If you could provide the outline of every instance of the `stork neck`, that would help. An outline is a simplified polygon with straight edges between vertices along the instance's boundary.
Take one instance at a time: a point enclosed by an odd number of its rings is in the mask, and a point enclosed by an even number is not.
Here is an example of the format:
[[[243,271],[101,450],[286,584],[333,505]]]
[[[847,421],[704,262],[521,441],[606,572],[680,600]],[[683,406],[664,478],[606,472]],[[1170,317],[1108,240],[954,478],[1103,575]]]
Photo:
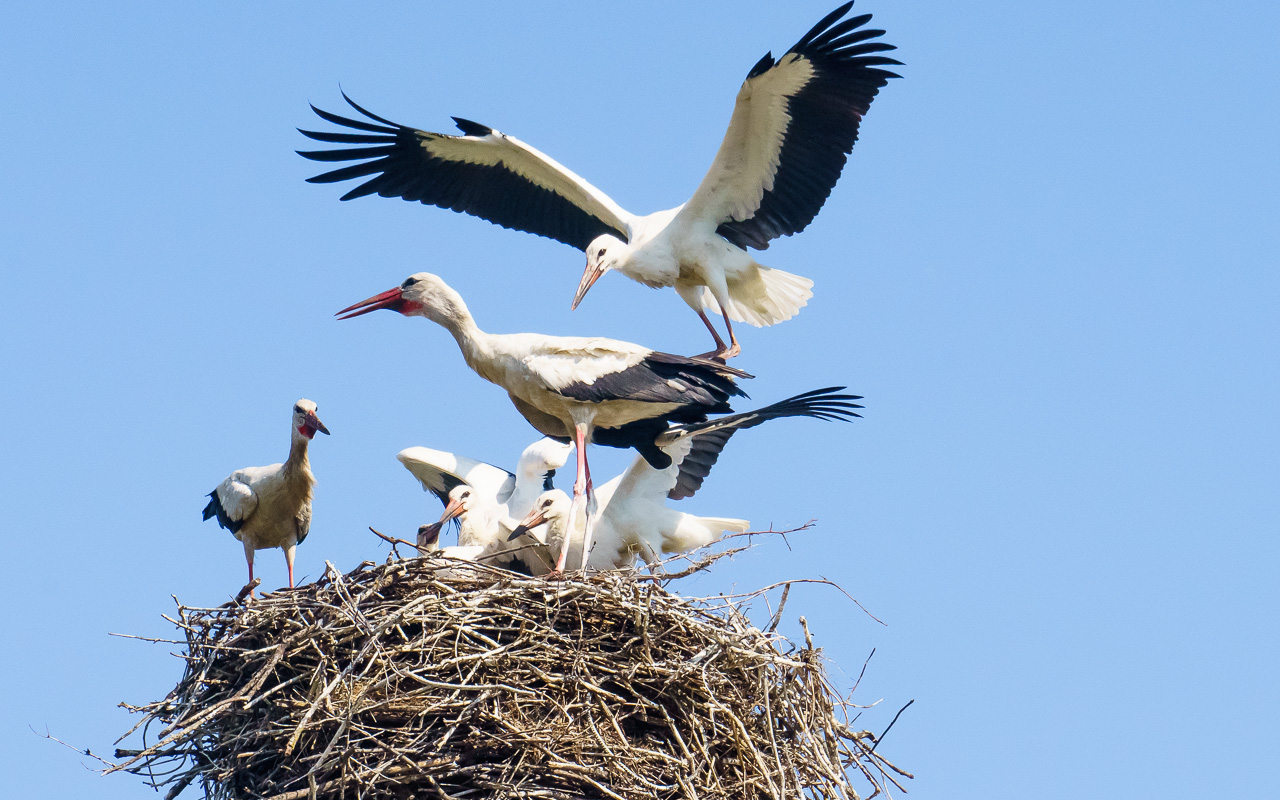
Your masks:
[[[309,440],[295,429],[293,433],[289,455],[284,465],[284,473],[292,475],[296,474],[304,476],[309,479],[311,475],[309,464],[308,451]]]
[[[454,303],[443,307],[432,315],[432,319],[446,329],[455,339],[468,365],[477,370],[477,364],[484,364],[491,360],[493,351],[491,340],[492,336],[480,329],[460,297]]]

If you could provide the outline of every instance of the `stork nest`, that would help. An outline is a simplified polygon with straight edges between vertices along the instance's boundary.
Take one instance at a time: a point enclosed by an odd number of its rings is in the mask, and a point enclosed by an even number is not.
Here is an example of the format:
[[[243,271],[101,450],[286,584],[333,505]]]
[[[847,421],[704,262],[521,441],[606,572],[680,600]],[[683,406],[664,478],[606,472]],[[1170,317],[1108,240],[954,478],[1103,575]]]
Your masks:
[[[128,708],[141,714],[145,750],[117,750],[118,762],[107,770],[135,773],[171,798],[198,781],[208,798],[515,798],[859,798],[858,788],[874,796],[904,774],[874,751],[875,735],[850,728],[853,708],[828,682],[806,627],[805,647],[752,626],[743,612],[747,597],[687,599],[663,589],[652,575],[609,573],[553,582],[485,568],[484,580],[440,577],[430,559],[417,558],[378,565],[368,562],[344,576],[331,566],[317,583],[211,609],[180,607],[175,623],[185,635],[185,675],[165,700]]]

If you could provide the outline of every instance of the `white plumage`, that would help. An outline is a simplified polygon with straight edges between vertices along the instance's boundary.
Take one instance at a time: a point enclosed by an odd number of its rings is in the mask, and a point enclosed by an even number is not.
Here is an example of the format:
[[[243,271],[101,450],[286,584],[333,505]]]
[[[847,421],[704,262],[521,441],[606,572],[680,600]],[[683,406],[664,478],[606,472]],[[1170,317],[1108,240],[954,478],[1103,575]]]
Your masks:
[[[561,337],[532,334],[490,334],[479,329],[461,297],[436,275],[418,272],[400,285],[338,312],[343,320],[384,308],[410,316],[423,316],[441,325],[453,335],[468,365],[480,376],[505,389],[521,414],[544,435],[573,439],[577,452],[577,471],[573,498],[593,503],[585,450],[589,440],[615,447],[634,447],[655,466],[666,467],[670,458],[653,444],[656,438],[670,423],[705,420],[708,412],[729,412],[728,397],[743,394],[731,378],[747,374],[718,362],[661,353],[634,344],[605,338]]]
[[[547,526],[539,540],[582,554],[570,567],[600,570],[631,567],[638,556],[652,565],[663,555],[676,555],[711,544],[729,531],[744,532],[750,524],[742,519],[696,516],[667,507],[666,501],[694,495],[733,433],[773,419],[802,416],[830,420],[848,420],[857,416],[857,395],[837,394],[844,387],[832,387],[804,393],[756,410],[698,423],[672,427],[658,437],[657,444],[670,460],[670,465],[659,470],[638,456],[626,471],[597,489],[599,509],[590,540],[583,535],[586,520],[572,510],[567,495],[557,489],[543,493],[509,538],[515,540],[540,525]]]
[[[251,584],[252,580],[255,550],[279,547],[285,551],[290,587],[294,587],[293,568],[296,546],[304,540],[309,532],[313,488],[315,483],[308,459],[308,444],[317,431],[330,434],[316,415],[316,403],[302,398],[294,406],[292,412],[290,453],[286,462],[262,467],[250,467],[233,472],[209,495],[210,500],[203,512],[204,521],[216,516],[220,526],[231,531],[243,544]]]
[[[632,215],[587,181],[527,144],[484,125],[455,117],[461,137],[408,128],[371,113],[344,96],[352,107],[373,122],[350,119],[311,107],[325,120],[361,133],[301,131],[313,140],[357,146],[299,153],[307,158],[327,162],[358,161],[309,179],[321,183],[370,178],[342,196],[344,200],[375,193],[473,214],[503,226],[546,236],[586,251],[587,264],[573,303],[575,308],[595,281],[612,269],[650,287],[672,287],[695,310],[715,339],[718,357],[728,358],[740,352],[730,319],[762,327],[791,318],[811,297],[812,280],[758,264],[746,248],[766,249],[771,239],[800,232],[815,218],[838,179],[857,138],[860,122],[880,88],[897,75],[880,68],[901,63],[878,54],[895,48],[876,39],[885,31],[865,28],[870,14],[844,19],[852,1],[823,18],[779,60],[767,54],[752,68],[738,93],[726,135],[705,177],[686,204],[645,216]],[[730,342],[726,346],[706,312],[723,315]]]

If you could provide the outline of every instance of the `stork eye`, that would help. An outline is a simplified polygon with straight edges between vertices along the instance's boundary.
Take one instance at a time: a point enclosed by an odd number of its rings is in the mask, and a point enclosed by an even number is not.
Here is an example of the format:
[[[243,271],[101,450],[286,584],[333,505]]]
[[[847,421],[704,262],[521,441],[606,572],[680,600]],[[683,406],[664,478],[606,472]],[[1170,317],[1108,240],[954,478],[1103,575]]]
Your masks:
[[[419,278],[411,277],[402,282],[402,288],[407,288],[419,282]]]
[[[294,412],[299,414],[304,413],[302,408],[299,406],[295,406],[294,408]]]

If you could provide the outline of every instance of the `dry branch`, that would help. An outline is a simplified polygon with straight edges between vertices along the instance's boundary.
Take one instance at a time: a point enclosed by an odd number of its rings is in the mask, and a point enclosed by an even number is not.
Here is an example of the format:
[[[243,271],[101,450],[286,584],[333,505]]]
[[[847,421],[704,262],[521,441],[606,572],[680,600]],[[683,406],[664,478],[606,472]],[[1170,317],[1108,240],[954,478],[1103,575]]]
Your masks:
[[[699,599],[674,595],[649,576],[613,573],[550,583],[488,568],[470,578],[442,577],[434,560],[418,558],[378,565],[367,562],[345,576],[330,568],[316,584],[214,609],[180,608],[175,624],[186,637],[186,674],[166,699],[131,709],[143,713],[144,749],[116,751],[119,762],[108,770],[136,773],[171,798],[197,780],[209,798],[574,798],[738,800],[745,798],[858,798],[854,778],[874,795],[898,784],[869,732],[848,728],[850,707],[828,683],[811,640],[802,648],[749,624],[742,607],[753,595]]]

